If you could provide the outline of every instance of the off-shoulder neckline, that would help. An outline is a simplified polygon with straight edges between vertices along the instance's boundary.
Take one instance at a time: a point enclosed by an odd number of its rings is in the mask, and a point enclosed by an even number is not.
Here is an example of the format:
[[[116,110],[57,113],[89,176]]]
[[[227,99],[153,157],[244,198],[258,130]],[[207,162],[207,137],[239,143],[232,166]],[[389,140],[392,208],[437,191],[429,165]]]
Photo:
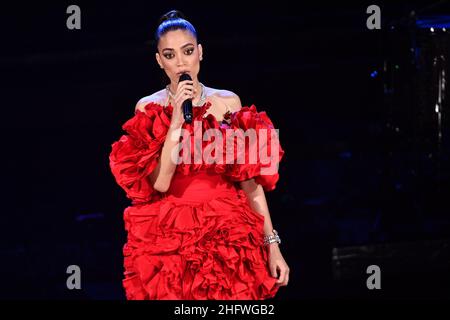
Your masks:
[[[157,102],[151,101],[144,105],[144,110],[148,105],[152,104],[158,106],[162,108],[168,108],[169,106],[173,108],[173,106],[169,101],[169,104],[167,106]],[[211,102],[209,101],[205,101],[202,105],[198,106],[193,106],[193,108],[202,108],[206,106],[208,103],[208,109],[211,105]]]
[[[202,105],[198,106],[193,106],[193,108],[199,109],[203,109],[201,111],[202,113],[206,112],[211,106],[213,104],[209,101],[205,101]],[[157,102],[151,101],[152,102],[148,102],[144,107],[144,110],[148,105],[152,104],[157,106],[163,109],[169,108],[169,107],[173,109],[173,105],[169,102],[167,106],[165,105],[163,105]],[[218,125],[222,124],[225,119],[225,118],[219,121],[215,116],[214,114],[209,113],[208,116],[211,116]],[[232,113],[232,114],[236,112],[239,112],[237,111],[233,112]],[[204,118],[207,118],[205,117],[201,116]],[[138,110],[141,112],[143,111]]]

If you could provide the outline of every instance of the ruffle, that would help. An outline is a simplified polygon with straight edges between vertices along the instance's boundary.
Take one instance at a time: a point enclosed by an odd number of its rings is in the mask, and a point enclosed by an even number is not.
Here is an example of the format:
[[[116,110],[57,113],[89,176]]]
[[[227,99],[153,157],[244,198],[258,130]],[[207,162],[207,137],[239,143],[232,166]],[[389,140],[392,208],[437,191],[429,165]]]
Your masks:
[[[133,118],[129,119],[121,128],[128,133],[123,135],[120,139],[112,144],[109,158],[111,171],[117,183],[125,190],[127,197],[133,201],[133,203],[147,202],[151,200],[155,193],[149,178],[150,173],[156,168],[161,149],[165,139],[170,123],[170,115],[155,105],[151,104],[146,106],[145,113],[137,110]]]
[[[235,139],[234,154],[235,156],[234,163],[227,166],[226,175],[233,181],[244,181],[252,178],[267,191],[275,189],[276,184],[279,179],[278,169],[279,163],[283,157],[284,153],[279,141],[278,133],[272,122],[265,112],[257,112],[256,105],[251,105],[250,107],[246,106],[231,115],[230,122],[227,129],[237,130],[241,129],[245,132],[252,131],[255,133],[256,139],[248,139],[247,143],[244,142],[245,137],[241,136]],[[237,144],[245,145],[244,154],[245,162],[241,164],[238,159],[238,155],[243,153],[238,151]],[[252,156],[255,156],[254,161],[250,161]]]
[[[268,254],[266,247],[262,246],[264,217],[250,209],[243,191],[231,195],[222,195],[208,202],[187,204],[181,203],[175,198],[167,197],[155,203],[129,207],[125,211],[125,225],[128,232],[128,241],[123,250],[124,256],[125,278],[123,282],[127,299],[140,299],[230,300],[245,299],[252,300],[265,299],[274,297],[279,287],[276,283],[276,278],[271,277],[267,266]]]
[[[229,123],[219,123],[212,114],[203,117],[212,103],[208,102],[202,106],[193,108],[193,124],[183,124],[183,129],[190,133],[191,146],[195,146],[194,122],[198,121],[202,122],[201,135],[209,129],[217,129],[226,137],[225,130],[244,130],[255,129],[257,140],[245,145],[245,164],[238,163],[237,146],[239,139],[235,139],[234,146],[233,163],[227,163],[225,159],[218,163],[207,163],[203,160],[195,164],[195,147],[192,147],[190,157],[192,163],[182,163],[177,166],[176,171],[186,176],[202,170],[219,174],[223,174],[232,181],[243,181],[253,178],[267,191],[273,190],[279,178],[278,171],[278,164],[283,156],[284,152],[279,143],[278,136],[271,136],[271,130],[275,129],[271,121],[265,112],[258,113],[254,105],[244,107],[230,116]],[[152,102],[145,106],[144,112],[137,110],[133,118],[127,121],[122,128],[128,133],[112,144],[112,150],[109,158],[112,172],[117,182],[126,192],[128,198],[132,200],[134,204],[148,202],[160,196],[153,188],[148,176],[156,168],[159,156],[168,131],[173,110],[171,105],[165,107]],[[258,149],[256,163],[250,163],[249,158],[254,152]],[[201,155],[211,142],[202,140]],[[264,163],[262,156],[269,155],[271,158],[269,163]],[[272,152],[272,144],[274,140],[279,152]],[[264,141],[264,132],[260,130],[265,128],[267,135]],[[224,152],[228,146],[224,145]],[[273,170],[267,171],[272,166]],[[184,156],[181,151],[180,156]]]
[[[185,175],[189,175],[196,172],[203,171],[211,172],[219,174],[223,174],[226,169],[226,162],[218,163],[214,162],[206,163],[203,158],[203,153],[214,140],[211,136],[209,140],[203,141],[204,133],[210,130],[217,130],[222,133],[222,127],[216,120],[212,114],[205,115],[207,111],[211,106],[211,102],[207,102],[202,106],[193,108],[193,120],[191,124],[184,123],[182,128],[189,134],[191,147],[192,145],[191,151],[189,156],[191,160],[190,163],[181,163],[178,165],[176,171]],[[195,139],[199,137],[202,141],[201,148],[197,148],[197,152],[202,156],[200,163],[196,163],[195,158],[196,158],[195,153],[196,143]],[[197,128],[198,132],[197,136],[195,130],[195,123],[201,123],[201,128]],[[180,152],[180,157],[183,157],[183,151]],[[213,157],[215,152],[210,152]],[[169,105],[170,110],[174,109]]]

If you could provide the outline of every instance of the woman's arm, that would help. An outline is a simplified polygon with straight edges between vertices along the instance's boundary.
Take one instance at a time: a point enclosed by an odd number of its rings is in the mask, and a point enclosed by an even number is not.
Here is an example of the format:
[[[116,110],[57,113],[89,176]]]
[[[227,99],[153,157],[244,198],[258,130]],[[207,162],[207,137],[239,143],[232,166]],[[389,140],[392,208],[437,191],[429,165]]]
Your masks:
[[[256,183],[253,178],[240,183],[242,189],[246,194],[249,201],[249,204],[254,211],[264,216],[264,234],[266,235],[273,234],[273,227],[264,191],[261,185]],[[280,279],[276,282],[281,285],[287,285],[289,278],[289,268],[284,259],[279,248],[279,244],[275,242],[268,245],[269,247],[269,265],[272,275]],[[279,278],[278,276],[278,270],[279,272]]]
[[[171,123],[167,133],[166,138],[161,151],[157,166],[152,172],[149,177],[154,189],[160,192],[166,192],[170,186],[171,180],[176,168],[176,164],[171,159],[171,151],[176,147],[179,142],[179,137],[180,137],[182,121],[176,119],[178,115],[173,115]],[[145,113],[145,105],[152,101],[151,96],[150,99],[141,99],[136,105],[135,109]]]
[[[176,126],[172,127],[172,124],[168,131],[161,153],[157,166],[150,175],[150,181],[152,182],[154,189],[160,192],[165,192],[169,189],[172,177],[176,169],[176,164],[171,158],[172,150],[178,146],[181,129]]]
[[[257,184],[254,180],[255,179],[252,179],[241,182],[241,187],[244,191],[249,199],[249,203],[253,210],[263,215],[264,217],[264,235],[272,234],[273,227],[265,195],[264,191],[261,185]],[[278,243],[273,243],[274,246],[278,247]]]
[[[179,141],[181,133],[181,128],[184,122],[184,119],[182,109],[182,103],[187,99],[192,99],[196,93],[192,80],[185,80],[178,83],[176,93],[174,99],[174,108],[171,117],[171,121],[159,159],[158,164],[149,177],[154,189],[160,192],[165,192],[169,189],[172,177],[175,172],[177,164],[172,159],[172,153],[174,148],[180,148]],[[145,112],[143,104],[138,102],[136,109]]]

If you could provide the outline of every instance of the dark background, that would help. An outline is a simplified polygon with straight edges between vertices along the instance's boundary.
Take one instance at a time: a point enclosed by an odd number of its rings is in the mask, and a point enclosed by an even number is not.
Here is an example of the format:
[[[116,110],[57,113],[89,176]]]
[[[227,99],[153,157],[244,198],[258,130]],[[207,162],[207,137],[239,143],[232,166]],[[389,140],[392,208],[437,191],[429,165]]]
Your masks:
[[[2,48],[0,62],[2,81],[2,214],[0,252],[2,257],[0,295],[4,299],[125,299],[122,287],[122,246],[126,238],[121,214],[129,202],[110,174],[108,157],[112,143],[120,137],[122,124],[133,115],[135,103],[142,97],[161,89],[161,72],[154,58],[153,35],[159,16],[172,9],[182,10],[196,28],[205,52],[199,79],[208,86],[231,90],[239,95],[243,104],[266,110],[278,129],[286,155],[280,167],[280,179],[277,190],[267,194],[273,222],[282,237],[282,252],[291,269],[290,285],[280,289],[277,299],[319,298],[419,298],[450,297],[449,263],[450,215],[448,101],[444,101],[440,127],[434,109],[437,90],[434,57],[444,55],[449,61],[448,34],[439,28],[439,35],[431,35],[429,28],[408,27],[408,15],[415,10],[418,21],[450,14],[448,2],[389,1],[336,3],[301,2],[295,6],[278,1],[271,4],[218,2],[150,1],[75,3],[63,1],[57,4],[19,4],[2,8],[0,23]],[[366,266],[379,264],[382,274],[382,290],[371,291],[366,288]],[[66,285],[66,268],[74,263],[82,269],[82,290],[67,290]],[[382,30],[368,30],[366,7],[373,3],[381,6]],[[81,7],[81,30],[68,30],[66,8],[73,3]]]

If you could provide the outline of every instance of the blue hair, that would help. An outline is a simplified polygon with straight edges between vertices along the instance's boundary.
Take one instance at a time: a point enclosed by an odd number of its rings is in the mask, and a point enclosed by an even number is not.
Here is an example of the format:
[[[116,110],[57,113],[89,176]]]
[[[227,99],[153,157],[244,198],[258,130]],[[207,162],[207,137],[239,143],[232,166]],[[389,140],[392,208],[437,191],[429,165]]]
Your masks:
[[[185,30],[190,31],[195,38],[198,39],[196,31],[194,27],[190,22],[186,20],[184,14],[177,10],[172,10],[161,17],[159,21],[159,25],[155,33],[155,48],[157,49],[158,44],[161,37],[170,31],[179,30]]]

